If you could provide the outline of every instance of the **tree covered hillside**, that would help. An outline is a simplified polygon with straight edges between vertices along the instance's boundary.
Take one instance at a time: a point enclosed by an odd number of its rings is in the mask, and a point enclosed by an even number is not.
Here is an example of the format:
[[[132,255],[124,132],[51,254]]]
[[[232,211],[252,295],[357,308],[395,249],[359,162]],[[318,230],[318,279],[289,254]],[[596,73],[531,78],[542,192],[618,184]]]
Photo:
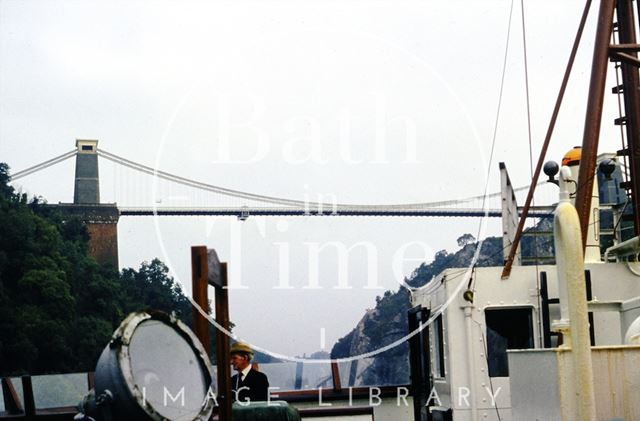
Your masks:
[[[402,285],[396,292],[386,291],[383,296],[377,296],[375,308],[367,311],[356,327],[350,332],[336,342],[331,352],[331,358],[345,358],[372,352],[401,339],[408,334],[407,311],[410,307],[410,292]],[[372,361],[368,361],[365,368],[359,372],[359,378],[350,378],[350,383],[368,385],[388,385],[407,384],[409,380],[409,358],[408,343],[401,344],[375,356]],[[470,234],[465,234],[458,238],[458,244],[461,248],[457,252],[451,253],[444,250],[437,252],[430,263],[423,263],[404,281],[406,285],[417,288],[425,285],[447,268],[464,268],[470,265],[480,243]],[[554,249],[552,237],[535,235],[537,233],[547,233],[552,231],[553,222],[551,218],[538,220],[535,226],[527,230],[528,234],[522,238],[521,247],[524,264],[534,264],[537,259],[545,258],[547,263],[553,263]],[[499,266],[503,264],[503,246],[501,237],[489,237],[482,242],[476,267]]]
[[[401,286],[396,292],[386,291],[383,296],[377,297],[375,308],[367,312],[355,328],[336,343],[331,352],[331,358],[341,358],[358,355],[374,351],[403,338],[408,332],[407,311],[410,307],[410,295],[408,290]],[[355,384],[372,385],[386,385],[405,384],[409,383],[408,342],[404,343],[377,355],[361,373],[359,378],[353,379]],[[464,234],[457,242],[462,248],[453,254],[443,250],[437,252],[432,262],[421,264],[404,283],[413,287],[419,287],[424,285],[445,269],[457,267],[468,267],[479,244],[470,234]],[[497,237],[489,237],[482,243],[477,266],[493,266],[502,264],[502,239]]]
[[[168,274],[168,268],[157,259],[143,263],[138,270],[126,269],[119,274],[115,269],[97,264],[88,254],[88,233],[82,222],[76,219],[66,219],[53,207],[49,207],[39,198],[28,199],[26,195],[17,193],[10,185],[9,166],[0,162],[0,376],[59,372],[92,371],[99,355],[108,342],[113,331],[129,312],[151,308],[168,312],[175,311],[187,324],[191,325],[191,306],[181,289]]]

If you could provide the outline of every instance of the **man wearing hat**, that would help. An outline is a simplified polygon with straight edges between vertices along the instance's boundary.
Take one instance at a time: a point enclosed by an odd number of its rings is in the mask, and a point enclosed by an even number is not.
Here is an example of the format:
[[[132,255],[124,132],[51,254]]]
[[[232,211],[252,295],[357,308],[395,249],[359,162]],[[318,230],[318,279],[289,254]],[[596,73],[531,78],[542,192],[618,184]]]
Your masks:
[[[241,402],[268,401],[268,393],[269,383],[266,375],[252,368],[250,361],[253,357],[253,352],[248,344],[240,342],[236,342],[231,347],[230,351],[231,363],[233,367],[238,373],[231,378],[234,401]]]

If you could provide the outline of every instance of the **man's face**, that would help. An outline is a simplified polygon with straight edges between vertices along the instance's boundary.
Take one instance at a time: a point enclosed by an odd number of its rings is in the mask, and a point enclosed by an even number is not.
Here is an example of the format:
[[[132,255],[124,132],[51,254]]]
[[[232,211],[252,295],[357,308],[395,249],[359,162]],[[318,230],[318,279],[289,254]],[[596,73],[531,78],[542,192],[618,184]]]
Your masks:
[[[249,360],[248,357],[240,354],[233,354],[230,359],[232,365],[234,369],[235,370],[239,372],[246,368],[249,364]]]

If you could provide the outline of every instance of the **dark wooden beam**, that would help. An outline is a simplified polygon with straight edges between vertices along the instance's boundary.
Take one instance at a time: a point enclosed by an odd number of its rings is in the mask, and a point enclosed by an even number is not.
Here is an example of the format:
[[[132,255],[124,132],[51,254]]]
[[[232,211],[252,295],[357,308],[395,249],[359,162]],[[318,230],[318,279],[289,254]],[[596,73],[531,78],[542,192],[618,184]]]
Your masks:
[[[332,361],[331,363],[331,367],[333,383],[333,387],[334,391],[338,392],[342,391],[340,376],[338,363],[336,361]]]
[[[206,312],[208,311],[208,281],[207,252],[206,246],[192,246],[191,251],[192,283],[192,296],[194,301],[200,308]],[[206,350],[208,356],[210,356],[209,323],[206,317],[202,315],[194,305],[192,308],[193,330],[196,335]]]
[[[220,410],[220,419],[223,421],[232,421],[232,410],[233,396],[231,396],[231,384],[230,351],[229,336],[220,329],[216,329],[216,355],[218,372],[218,387]],[[227,263],[220,263],[220,285],[214,288],[215,294],[215,312],[216,323],[228,332],[230,327],[228,296],[228,280]]]
[[[24,412],[24,409],[21,401],[17,394],[17,393],[10,378],[2,378],[1,382],[5,407],[7,412],[10,414],[20,414]]]
[[[31,416],[35,416],[36,412],[35,400],[34,397],[32,384],[31,377],[27,375],[21,377],[23,390],[24,408],[25,416],[29,417]]]

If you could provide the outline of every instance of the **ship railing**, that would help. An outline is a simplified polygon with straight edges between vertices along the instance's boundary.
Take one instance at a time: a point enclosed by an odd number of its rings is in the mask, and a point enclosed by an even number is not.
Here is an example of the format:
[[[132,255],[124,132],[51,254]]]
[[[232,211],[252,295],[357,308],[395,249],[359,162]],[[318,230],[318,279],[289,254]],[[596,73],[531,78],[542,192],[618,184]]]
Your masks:
[[[274,400],[284,400],[298,407],[302,417],[319,417],[372,415],[374,409],[370,402],[377,403],[384,399],[396,402],[406,397],[411,405],[411,394],[407,376],[406,381],[394,382],[399,384],[366,384],[367,370],[373,362],[373,358],[328,364],[285,362],[259,364],[259,369],[268,375],[271,386],[279,388],[271,391]],[[0,401],[0,420],[32,419],[71,420],[78,411],[77,407],[89,390],[94,387],[94,373],[78,373],[12,377],[2,377],[2,395]],[[214,378],[217,370],[214,365]]]

